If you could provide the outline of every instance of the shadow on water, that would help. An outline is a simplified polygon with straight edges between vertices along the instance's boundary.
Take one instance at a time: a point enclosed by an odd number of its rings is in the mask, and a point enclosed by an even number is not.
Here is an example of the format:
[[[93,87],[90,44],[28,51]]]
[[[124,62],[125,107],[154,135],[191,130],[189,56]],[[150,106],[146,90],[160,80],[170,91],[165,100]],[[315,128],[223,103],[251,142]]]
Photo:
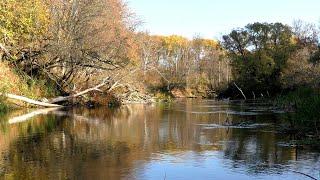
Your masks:
[[[0,117],[0,176],[9,179],[195,179],[285,179],[306,179],[307,177],[296,172],[304,173],[320,179],[320,153],[309,148],[289,146],[285,144],[293,138],[288,135],[275,133],[275,124],[282,120],[283,115],[266,104],[261,102],[219,102],[207,100],[181,100],[171,104],[145,105],[130,105],[115,109],[109,109],[103,108],[91,110],[85,109],[61,109],[40,114],[23,121],[17,118],[24,114],[29,114],[34,112],[13,112]]]

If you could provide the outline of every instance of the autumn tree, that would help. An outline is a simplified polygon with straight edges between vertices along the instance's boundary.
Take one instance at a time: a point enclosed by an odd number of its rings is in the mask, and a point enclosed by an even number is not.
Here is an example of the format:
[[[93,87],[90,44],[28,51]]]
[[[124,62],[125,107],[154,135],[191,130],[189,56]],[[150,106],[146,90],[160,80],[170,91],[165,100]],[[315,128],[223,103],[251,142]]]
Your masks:
[[[216,90],[221,88],[228,83],[229,79],[229,73],[231,72],[228,59],[226,57],[220,45],[217,41],[213,40],[205,39],[199,37],[195,37],[192,41],[191,55],[192,59],[190,60],[192,63],[190,67],[193,67],[191,72],[188,76],[188,82],[189,86],[193,86],[193,88],[198,87],[204,89],[209,89]]]
[[[81,78],[89,81],[90,78],[103,71],[115,70],[124,66],[128,63],[129,59],[127,55],[130,32],[125,22],[126,12],[123,2],[112,0],[84,0],[62,1],[53,1],[50,2],[50,11],[52,22],[49,33],[50,37],[49,44],[46,49],[45,57],[46,61],[39,61],[38,66],[44,69],[48,72],[52,74],[62,87],[66,87],[77,78]]]
[[[161,58],[162,64],[165,68],[167,70],[167,74],[170,75],[166,78],[171,78],[171,82],[175,84],[178,84],[183,83],[183,76],[185,71],[183,66],[184,60],[188,47],[188,40],[185,38],[180,36],[174,35],[170,36],[164,37],[162,39],[162,44],[163,48],[161,54]]]
[[[286,68],[283,69],[281,73],[281,83],[283,88],[286,89],[293,89],[305,86],[310,87],[318,87],[320,84],[320,64],[313,64],[310,60],[310,56],[312,56],[310,49],[306,47],[296,51],[296,52],[292,54],[288,60]]]
[[[227,85],[230,78],[231,72],[229,62],[226,57],[224,52],[218,42],[213,40],[205,39],[199,37],[189,40],[183,37],[174,35],[170,36],[151,36],[145,33],[139,33],[140,41],[140,53],[141,65],[144,70],[145,83],[152,89],[156,88],[169,90],[176,88],[188,89],[197,93],[201,92],[202,95],[207,95],[207,91],[212,90],[216,90],[223,86]]]
[[[0,44],[1,46],[0,51],[1,53],[0,58],[2,58],[13,61],[28,61],[39,54],[39,52],[44,45],[44,42],[49,25],[49,16],[47,7],[43,0],[2,0],[0,3]]]
[[[303,47],[307,46],[311,46],[311,48],[313,48],[317,46],[319,39],[319,31],[316,26],[315,24],[304,22],[301,20],[295,20],[293,23],[293,27],[292,27],[296,42],[297,42],[297,44]]]
[[[314,87],[318,87],[320,85],[319,78],[320,78],[319,49],[318,38],[319,32],[314,24],[304,22],[300,20],[298,20],[293,23],[293,29],[294,37],[297,47],[297,49],[289,58],[285,68],[281,72],[281,83],[283,88],[288,89],[293,89],[298,88],[302,86]]]
[[[150,69],[158,68],[160,55],[163,49],[161,42],[161,38],[157,36],[152,36],[147,33],[141,32],[137,34],[138,42],[140,66],[141,66],[143,70],[143,75],[145,79],[147,75],[147,74]]]

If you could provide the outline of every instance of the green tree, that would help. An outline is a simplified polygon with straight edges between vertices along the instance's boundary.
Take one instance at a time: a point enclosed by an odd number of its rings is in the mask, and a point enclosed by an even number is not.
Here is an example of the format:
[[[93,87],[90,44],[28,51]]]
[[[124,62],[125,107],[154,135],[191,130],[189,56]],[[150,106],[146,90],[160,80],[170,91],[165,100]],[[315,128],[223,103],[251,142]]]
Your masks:
[[[252,23],[254,24],[249,24],[244,28],[232,31],[230,34],[223,36],[222,44],[227,49],[232,60],[233,70],[233,74],[235,78],[247,92],[256,91],[260,93],[268,91],[272,91],[277,90],[280,86],[279,79],[281,70],[285,67],[287,60],[292,52],[295,50],[295,43],[293,40],[293,33],[290,26],[279,23]]]

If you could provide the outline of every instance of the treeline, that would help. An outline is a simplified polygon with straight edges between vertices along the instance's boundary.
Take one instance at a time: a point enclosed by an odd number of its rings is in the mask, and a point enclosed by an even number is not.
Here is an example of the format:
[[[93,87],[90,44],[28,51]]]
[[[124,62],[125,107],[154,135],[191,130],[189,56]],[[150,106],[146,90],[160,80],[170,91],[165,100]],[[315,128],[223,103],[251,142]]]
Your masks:
[[[197,37],[191,40],[175,35],[167,37],[161,36],[152,36],[147,33],[137,32],[136,28],[141,23],[121,0],[74,0],[70,1],[64,0],[5,0],[0,2],[0,53],[1,60],[8,63],[27,79],[46,79],[55,85],[62,94],[71,94],[96,85],[107,79],[110,83],[108,88],[122,88],[119,93],[136,91],[151,92],[164,91],[168,92],[175,88],[189,89],[189,94],[198,94],[205,96],[217,89],[227,86],[228,82],[232,79],[230,63],[218,41],[210,40]]]
[[[289,123],[287,131],[295,134],[300,138],[308,138],[315,139],[315,142],[320,139],[320,117],[318,111],[320,104],[320,60],[319,31],[315,25],[299,21],[295,21],[292,27],[279,23],[257,23],[249,24],[244,28],[233,30],[230,34],[223,36],[222,44],[227,51],[232,63],[233,83],[241,87],[244,95],[243,96],[251,99],[268,96],[271,98],[275,98],[274,105],[289,113],[286,118]],[[239,90],[232,85],[225,92],[226,96],[239,98]],[[319,144],[310,141],[311,145]]]
[[[198,37],[190,39],[175,35],[169,36],[157,36],[137,31],[140,21],[122,0],[1,0],[0,5],[0,57],[2,61],[7,63],[26,79],[45,79],[56,87],[62,95],[73,94],[103,82],[108,86],[101,90],[108,93],[115,92],[126,98],[130,95],[141,96],[136,92],[153,93],[160,91],[171,93],[175,89],[183,90],[191,96],[197,96],[212,97],[220,94],[225,97],[242,98],[237,87],[241,88],[247,98],[257,98],[261,96],[272,96],[284,90],[293,89],[301,86],[318,87],[320,76],[319,64],[320,54],[318,38],[319,32],[315,25],[297,21],[291,26],[279,23],[257,23],[249,24],[243,28],[236,29],[219,40],[211,40]]]
[[[150,89],[162,89],[166,91],[169,91],[176,88],[179,89],[184,89],[193,95],[206,96],[212,95],[213,91],[226,87],[232,78],[230,62],[224,51],[218,41],[196,37],[191,40],[176,35],[168,36],[151,36],[145,33],[137,33],[140,41],[140,62],[142,66],[145,85]]]
[[[167,87],[167,89],[171,89],[182,87],[190,90],[195,94],[205,96],[213,92],[221,97],[242,98],[241,92],[247,99],[253,99],[263,97],[271,97],[297,89],[301,87],[308,87],[314,89],[319,88],[320,76],[320,60],[319,31],[316,25],[296,20],[291,26],[280,23],[255,23],[246,25],[245,27],[232,30],[229,34],[223,36],[220,41],[209,40],[196,37],[191,40],[178,36],[160,37],[162,36],[153,36],[143,33],[138,34],[140,41],[140,62],[146,71],[153,67],[158,73],[151,72],[145,76],[145,83],[150,87]]]

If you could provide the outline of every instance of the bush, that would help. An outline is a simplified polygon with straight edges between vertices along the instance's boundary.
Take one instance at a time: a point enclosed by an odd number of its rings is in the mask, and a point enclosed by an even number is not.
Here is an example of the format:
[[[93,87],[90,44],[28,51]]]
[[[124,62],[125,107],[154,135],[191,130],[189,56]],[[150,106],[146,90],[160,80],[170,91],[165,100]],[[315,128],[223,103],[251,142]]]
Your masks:
[[[9,108],[4,102],[4,100],[3,102],[0,98],[0,113],[5,112],[7,112]]]
[[[307,133],[314,133],[319,136],[320,122],[320,115],[319,111],[320,105],[320,94],[318,89],[304,88],[299,88],[294,91],[290,92],[286,95],[280,96],[275,101],[278,106],[280,106],[288,111],[293,111],[293,113],[290,120],[294,127]]]

